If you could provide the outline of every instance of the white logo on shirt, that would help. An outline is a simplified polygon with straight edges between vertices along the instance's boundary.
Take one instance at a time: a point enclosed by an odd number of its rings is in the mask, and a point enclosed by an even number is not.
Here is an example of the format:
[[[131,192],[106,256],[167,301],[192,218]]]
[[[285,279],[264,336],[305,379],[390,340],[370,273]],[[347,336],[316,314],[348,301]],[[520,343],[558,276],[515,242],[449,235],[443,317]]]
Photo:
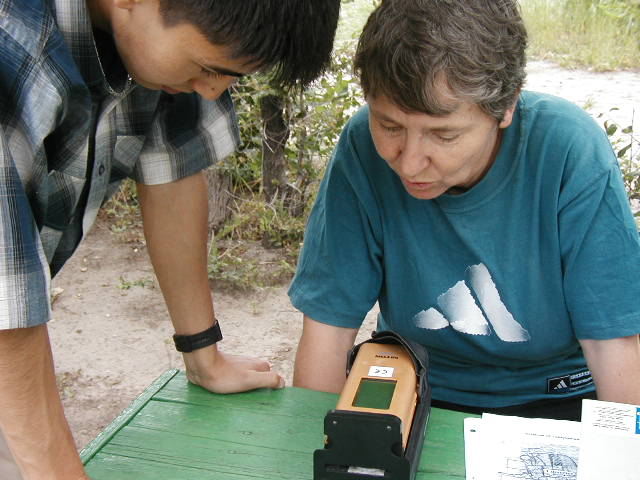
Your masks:
[[[569,388],[567,384],[566,384],[564,380],[561,380],[559,384],[553,389],[565,389]]]
[[[530,339],[530,333],[520,325],[506,307],[502,301],[496,286],[488,270],[484,264],[479,264],[468,267],[467,271],[471,288],[475,294],[481,306],[478,306],[470,288],[464,280],[458,282],[452,287],[436,299],[440,310],[434,307],[422,311],[414,316],[414,321],[419,328],[431,330],[441,329],[450,326],[458,332],[474,335],[491,335],[490,325],[501,340],[508,342],[523,342]]]

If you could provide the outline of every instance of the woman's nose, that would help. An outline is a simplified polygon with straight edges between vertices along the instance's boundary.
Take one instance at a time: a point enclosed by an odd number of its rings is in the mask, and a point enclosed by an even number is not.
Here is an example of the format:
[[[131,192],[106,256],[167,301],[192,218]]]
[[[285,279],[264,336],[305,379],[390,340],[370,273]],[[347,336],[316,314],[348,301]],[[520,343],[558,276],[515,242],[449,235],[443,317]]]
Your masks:
[[[417,177],[424,169],[428,167],[430,158],[427,145],[424,138],[409,138],[408,136],[400,147],[396,159],[397,170],[403,178],[411,179]]]

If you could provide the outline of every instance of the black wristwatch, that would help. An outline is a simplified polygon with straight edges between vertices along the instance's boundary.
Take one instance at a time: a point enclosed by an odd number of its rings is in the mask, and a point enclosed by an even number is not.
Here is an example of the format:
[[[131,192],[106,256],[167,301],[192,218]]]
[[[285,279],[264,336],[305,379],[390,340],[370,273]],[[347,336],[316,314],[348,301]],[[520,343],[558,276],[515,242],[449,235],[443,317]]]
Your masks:
[[[206,347],[216,343],[223,339],[218,321],[214,319],[215,323],[213,326],[201,332],[191,335],[180,335],[174,334],[173,338],[176,348],[179,352],[188,353],[198,349]]]

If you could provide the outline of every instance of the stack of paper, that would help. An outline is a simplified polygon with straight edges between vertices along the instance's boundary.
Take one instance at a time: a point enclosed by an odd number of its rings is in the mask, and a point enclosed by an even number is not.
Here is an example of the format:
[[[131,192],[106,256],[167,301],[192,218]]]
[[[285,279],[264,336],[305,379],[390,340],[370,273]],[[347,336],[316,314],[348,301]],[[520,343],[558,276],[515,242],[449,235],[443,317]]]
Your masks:
[[[519,479],[576,480],[578,466],[580,422],[542,419],[528,419],[519,417],[484,414],[481,418],[465,418],[465,456],[467,480],[514,480]]]
[[[591,400],[583,400],[582,422],[544,419],[531,419],[519,417],[483,414],[482,418],[466,418],[464,424],[466,480],[640,480],[640,407],[636,406]]]
[[[580,447],[580,459],[577,480],[600,480],[604,479],[627,480],[640,480],[640,406],[589,400],[584,400],[582,406],[582,435]]]

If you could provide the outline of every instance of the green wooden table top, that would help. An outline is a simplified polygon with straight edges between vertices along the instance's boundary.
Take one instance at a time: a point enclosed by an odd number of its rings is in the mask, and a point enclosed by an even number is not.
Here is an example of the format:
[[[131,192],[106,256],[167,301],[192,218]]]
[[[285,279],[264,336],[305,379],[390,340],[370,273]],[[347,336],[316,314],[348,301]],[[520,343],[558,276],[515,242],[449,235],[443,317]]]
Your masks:
[[[154,480],[173,479],[215,480],[254,479],[313,480],[313,451],[323,446],[323,422],[325,414],[336,405],[337,395],[290,387],[279,390],[258,390],[241,394],[221,395],[212,394],[199,387],[189,384],[183,372],[171,369],[161,376],[127,409],[80,453],[88,474],[94,480]],[[470,415],[432,408],[417,480],[448,480],[465,478],[464,459],[463,419]]]

